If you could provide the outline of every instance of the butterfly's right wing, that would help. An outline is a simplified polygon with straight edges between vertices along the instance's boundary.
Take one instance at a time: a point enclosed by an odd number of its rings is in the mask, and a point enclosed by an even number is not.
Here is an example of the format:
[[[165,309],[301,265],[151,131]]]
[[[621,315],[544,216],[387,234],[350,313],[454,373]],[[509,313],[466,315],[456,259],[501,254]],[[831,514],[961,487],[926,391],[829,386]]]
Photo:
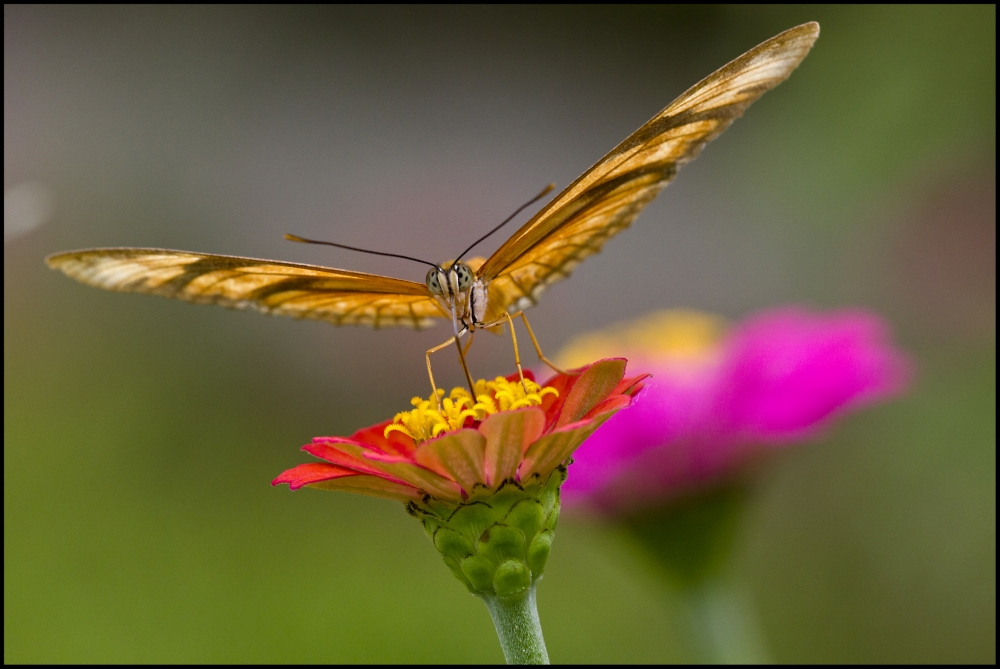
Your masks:
[[[382,276],[289,262],[159,249],[125,248],[104,248],[57,253],[45,259],[48,265],[85,284],[112,291],[146,293],[202,304],[213,304],[235,309],[253,309],[271,314],[326,321],[338,325],[368,325],[376,328],[401,326],[423,330],[446,316],[424,284]]]
[[[499,301],[505,309],[530,307],[545,287],[566,277],[579,262],[600,250],[608,238],[625,229],[675,175],[681,166],[695,158],[707,143],[719,135],[759,97],[785,80],[808,53],[820,33],[817,23],[807,23],[780,33],[732,61],[693,86],[615,148],[556,197],[504,243],[479,269],[478,276],[490,285],[491,309]]]

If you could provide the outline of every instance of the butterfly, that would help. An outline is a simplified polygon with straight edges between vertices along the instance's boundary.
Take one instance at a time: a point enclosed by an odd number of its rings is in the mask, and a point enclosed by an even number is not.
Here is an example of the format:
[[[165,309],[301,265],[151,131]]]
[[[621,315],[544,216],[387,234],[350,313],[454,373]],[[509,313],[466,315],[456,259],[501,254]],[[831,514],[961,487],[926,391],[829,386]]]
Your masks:
[[[785,80],[806,56],[820,33],[815,22],[793,27],[760,44],[694,85],[611,151],[542,208],[487,259],[474,258],[433,265],[422,283],[372,274],[290,262],[150,248],[101,248],[56,253],[45,259],[48,265],[85,284],[113,291],[147,293],[199,303],[330,322],[335,325],[426,328],[443,319],[452,321],[454,337],[427,353],[428,372],[437,395],[430,367],[430,354],[454,342],[471,386],[459,336],[509,321],[513,336],[512,314],[522,316],[539,357],[546,362],[522,310],[534,305],[546,287],[567,277],[582,260],[600,251],[607,240],[628,227],[649,202],[674,178],[681,166],[695,158],[706,144],[720,134],[758,98]],[[289,235],[292,241],[311,241]]]

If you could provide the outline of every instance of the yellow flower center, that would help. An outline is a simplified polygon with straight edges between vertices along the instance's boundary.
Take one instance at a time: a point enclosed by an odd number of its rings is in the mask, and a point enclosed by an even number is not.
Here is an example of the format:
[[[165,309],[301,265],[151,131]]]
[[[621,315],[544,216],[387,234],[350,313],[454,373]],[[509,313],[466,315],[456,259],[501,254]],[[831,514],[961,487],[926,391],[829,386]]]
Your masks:
[[[411,401],[414,409],[396,414],[392,423],[385,428],[384,436],[388,437],[391,432],[398,431],[410,436],[418,444],[438,436],[444,432],[457,430],[463,427],[468,418],[479,421],[494,413],[541,405],[543,396],[550,394],[557,397],[559,392],[553,388],[540,386],[527,378],[522,381],[508,381],[501,376],[492,381],[478,380],[474,383],[475,400],[466,388],[454,387],[447,398],[442,388],[437,391],[441,398],[440,411],[433,395],[428,399],[414,397]]]

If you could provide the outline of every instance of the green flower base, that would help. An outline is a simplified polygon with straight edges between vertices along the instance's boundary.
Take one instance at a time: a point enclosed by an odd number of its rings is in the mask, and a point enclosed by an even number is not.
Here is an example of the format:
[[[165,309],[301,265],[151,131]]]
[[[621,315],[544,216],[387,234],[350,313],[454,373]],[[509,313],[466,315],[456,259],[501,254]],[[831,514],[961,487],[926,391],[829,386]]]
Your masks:
[[[544,479],[537,473],[521,484],[510,478],[494,490],[478,485],[467,500],[457,505],[443,503],[429,496],[407,504],[407,511],[419,519],[450,570],[474,595],[485,596],[511,597],[527,591],[542,574],[549,554],[560,509],[559,489],[566,476],[566,465],[560,465]]]

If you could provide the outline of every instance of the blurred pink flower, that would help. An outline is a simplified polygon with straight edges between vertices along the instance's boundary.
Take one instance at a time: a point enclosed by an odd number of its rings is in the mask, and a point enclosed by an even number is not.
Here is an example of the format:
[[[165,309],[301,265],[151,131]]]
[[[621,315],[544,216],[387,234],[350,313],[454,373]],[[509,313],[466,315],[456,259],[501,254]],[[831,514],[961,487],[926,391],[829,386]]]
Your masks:
[[[637,322],[579,338],[567,347],[558,360],[568,366],[613,354],[629,357],[631,370],[652,373],[645,389],[629,407],[607,421],[576,451],[563,492],[566,505],[584,505],[605,512],[630,512],[725,479],[761,454],[816,436],[838,416],[903,393],[912,375],[908,357],[892,344],[888,325],[875,314],[856,309],[820,313],[797,306],[757,312],[727,332],[720,318],[692,311],[660,311]]]

